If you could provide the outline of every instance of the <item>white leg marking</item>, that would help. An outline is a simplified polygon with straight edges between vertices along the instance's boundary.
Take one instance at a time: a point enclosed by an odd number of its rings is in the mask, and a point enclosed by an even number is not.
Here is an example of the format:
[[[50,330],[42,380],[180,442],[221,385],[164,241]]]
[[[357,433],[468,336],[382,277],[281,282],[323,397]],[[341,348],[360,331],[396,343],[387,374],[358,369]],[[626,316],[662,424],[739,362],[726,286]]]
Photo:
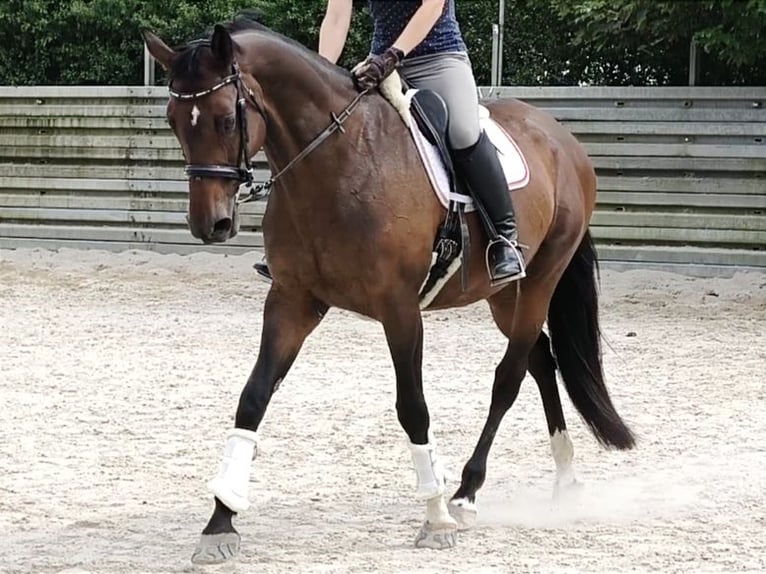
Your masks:
[[[252,462],[256,453],[257,433],[242,429],[234,429],[229,434],[217,476],[208,482],[208,487],[214,495],[230,509],[235,512],[241,512],[249,508],[248,489]]]
[[[575,482],[573,466],[573,457],[574,453],[573,444],[568,435],[567,431],[556,430],[551,437],[551,449],[556,467],[556,484],[557,488],[566,486]]]
[[[463,508],[476,509],[476,504],[471,502],[466,498],[458,498],[450,501],[450,504],[458,507]]]
[[[471,502],[466,498],[458,498],[449,501],[449,511],[452,517],[457,521],[459,530],[466,530],[472,528],[476,522],[478,513],[476,504]]]
[[[192,109],[191,114],[191,124],[193,128],[197,125],[199,117],[200,117],[201,113],[199,109],[196,104],[195,104]]]
[[[426,516],[425,520],[418,533],[415,540],[415,546],[418,548],[447,549],[455,546],[457,542],[458,523],[449,513],[444,495],[439,495],[427,500]]]
[[[424,523],[415,539],[415,546],[419,548],[447,549],[456,545],[457,523],[454,518],[450,515],[444,495],[446,489],[444,468],[437,456],[433,437],[429,430],[427,445],[409,444],[418,482],[416,494],[418,498],[426,500],[426,515]]]
[[[455,527],[457,523],[450,514],[443,494],[427,500],[426,518],[426,522],[437,527]]]

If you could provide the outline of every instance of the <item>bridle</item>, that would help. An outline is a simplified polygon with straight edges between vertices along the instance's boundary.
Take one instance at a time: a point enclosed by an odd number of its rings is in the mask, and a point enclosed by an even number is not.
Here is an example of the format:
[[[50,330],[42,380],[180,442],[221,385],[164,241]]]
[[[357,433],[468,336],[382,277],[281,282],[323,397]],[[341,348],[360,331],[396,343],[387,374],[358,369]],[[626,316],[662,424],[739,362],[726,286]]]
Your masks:
[[[238,166],[211,164],[186,164],[184,173],[190,178],[218,178],[235,180],[240,184],[244,184],[249,188],[253,188],[254,178],[254,170],[248,153],[249,143],[249,135],[247,117],[247,102],[251,103],[259,114],[267,121],[267,115],[250,88],[244,84],[238,64],[234,62],[232,66],[232,72],[215,85],[202,91],[191,93],[180,93],[169,87],[170,96],[179,100],[194,100],[205,97],[231,84],[235,85],[237,91],[236,110],[236,119],[240,134],[240,148],[238,154]],[[239,197],[239,187],[236,196],[237,203],[262,197],[265,186],[260,190],[251,192],[246,199]]]
[[[276,180],[295,164],[314,150],[335,131],[346,133],[342,125],[348,118],[368,90],[361,91],[339,115],[330,114],[332,120],[329,126],[311,141],[308,146],[279,171],[262,184],[254,185],[254,169],[248,152],[249,142],[247,115],[247,104],[250,102],[268,126],[268,116],[264,108],[258,101],[252,89],[244,83],[238,63],[234,61],[232,65],[232,73],[213,86],[202,91],[190,93],[180,93],[169,87],[170,96],[179,100],[193,100],[205,97],[233,83],[237,89],[236,118],[240,133],[240,148],[238,154],[238,165],[200,164],[186,164],[185,173],[188,178],[220,178],[234,180],[239,183],[235,199],[237,205],[266,197]],[[240,191],[243,183],[250,191],[243,196]]]

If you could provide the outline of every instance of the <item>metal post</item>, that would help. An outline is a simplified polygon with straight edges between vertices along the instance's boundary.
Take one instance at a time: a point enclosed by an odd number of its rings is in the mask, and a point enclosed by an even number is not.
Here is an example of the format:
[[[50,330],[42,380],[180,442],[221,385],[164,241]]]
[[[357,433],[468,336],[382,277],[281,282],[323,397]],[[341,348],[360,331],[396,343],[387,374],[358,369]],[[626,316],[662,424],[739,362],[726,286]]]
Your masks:
[[[497,24],[492,24],[492,42],[491,65],[491,86],[494,87],[499,85],[498,80],[498,52],[499,28]]]
[[[689,86],[694,86],[698,84],[699,68],[698,46],[695,38],[692,38],[690,45],[689,58]]]
[[[148,50],[148,49],[144,43],[144,85],[149,86],[153,86],[155,83],[155,62],[153,57]]]
[[[503,54],[504,25],[505,17],[505,0],[499,0],[499,13],[498,24],[499,32],[498,37],[497,60],[497,73],[498,85],[502,84]]]

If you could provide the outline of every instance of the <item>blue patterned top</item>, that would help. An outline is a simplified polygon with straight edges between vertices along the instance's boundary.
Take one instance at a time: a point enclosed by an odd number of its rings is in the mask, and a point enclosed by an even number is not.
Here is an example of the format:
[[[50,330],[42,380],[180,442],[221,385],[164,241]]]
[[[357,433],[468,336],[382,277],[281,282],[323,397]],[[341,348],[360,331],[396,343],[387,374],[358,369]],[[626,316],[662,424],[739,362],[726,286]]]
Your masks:
[[[371,51],[374,54],[381,54],[395,42],[413,15],[422,4],[422,0],[368,0],[368,6],[374,22],[374,28]],[[455,0],[447,0],[441,16],[422,43],[407,55],[407,58],[422,56],[445,52],[467,52],[466,48],[455,13]]]

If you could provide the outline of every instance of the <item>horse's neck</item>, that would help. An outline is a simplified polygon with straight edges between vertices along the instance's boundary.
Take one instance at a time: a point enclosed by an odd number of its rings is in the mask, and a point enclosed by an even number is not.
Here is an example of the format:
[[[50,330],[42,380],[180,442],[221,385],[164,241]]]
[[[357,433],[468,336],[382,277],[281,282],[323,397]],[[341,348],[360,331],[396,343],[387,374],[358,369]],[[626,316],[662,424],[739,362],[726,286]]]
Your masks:
[[[330,125],[333,113],[338,114],[352,101],[356,93],[350,83],[301,52],[296,47],[280,45],[278,40],[271,39],[258,43],[257,58],[252,64],[253,72],[262,88],[269,121],[265,146],[267,156],[277,170],[282,169],[313,141],[315,137]],[[311,155],[325,151],[318,148]]]
[[[264,146],[273,174],[291,165],[277,183],[274,194],[280,198],[271,203],[273,213],[286,209],[310,227],[327,225],[326,218],[341,213],[343,218],[354,212],[356,220],[365,219],[364,213],[375,209],[374,203],[388,200],[400,207],[409,201],[409,195],[403,195],[400,184],[390,185],[391,180],[401,180],[401,174],[414,170],[419,163],[412,142],[408,131],[392,105],[374,94],[365,95],[343,124],[343,130],[337,130],[295,164],[289,164],[304,151],[354,100],[359,94],[348,75],[341,74],[297,49],[272,44],[252,51],[260,61],[253,64],[253,72],[262,88],[268,115],[267,138]],[[382,165],[393,154],[397,159],[393,170],[382,169]]]

